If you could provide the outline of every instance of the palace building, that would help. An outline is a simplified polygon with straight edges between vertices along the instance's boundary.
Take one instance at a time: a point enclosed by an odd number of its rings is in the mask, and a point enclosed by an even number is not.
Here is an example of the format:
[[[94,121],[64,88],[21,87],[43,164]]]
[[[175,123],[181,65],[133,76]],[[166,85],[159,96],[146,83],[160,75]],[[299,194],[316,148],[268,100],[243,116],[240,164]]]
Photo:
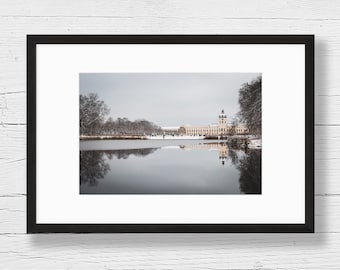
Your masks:
[[[205,126],[193,126],[185,125],[179,128],[178,130],[180,134],[182,134],[190,136],[217,136],[235,134],[239,135],[243,134],[247,134],[250,132],[249,131],[247,127],[243,125],[234,126],[230,124],[229,123],[228,125],[226,113],[225,115],[223,108],[222,110],[218,117],[218,124],[213,124]]]

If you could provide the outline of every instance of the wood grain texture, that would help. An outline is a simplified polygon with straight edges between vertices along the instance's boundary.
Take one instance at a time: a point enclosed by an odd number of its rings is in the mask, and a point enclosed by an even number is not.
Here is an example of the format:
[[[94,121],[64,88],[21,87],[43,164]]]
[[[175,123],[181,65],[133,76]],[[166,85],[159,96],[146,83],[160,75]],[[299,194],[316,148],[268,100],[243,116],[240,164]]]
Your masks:
[[[116,0],[53,1],[49,0],[0,0],[0,230],[0,269],[88,268],[121,269],[340,269],[340,235],[340,134],[340,1],[311,1],[231,0],[227,1],[219,0],[204,1],[190,0]],[[316,34],[316,114],[315,140],[316,162],[316,233],[311,235],[291,234],[251,234],[153,235],[90,235],[86,234],[25,235],[26,195],[26,34]]]
[[[0,16],[15,17],[39,17],[43,16],[52,17],[92,17],[129,18],[133,19],[146,17],[165,18],[195,18],[199,19],[224,18],[233,18],[242,20],[254,18],[261,19],[266,19],[317,20],[335,20],[340,19],[340,15],[337,11],[340,7],[339,1],[315,1],[312,3],[307,0],[300,1],[292,0],[276,2],[268,0],[258,0],[255,6],[253,0],[243,0],[241,4],[238,0],[229,0],[227,3],[222,0],[212,0],[207,3],[204,1],[186,0],[188,1],[175,0],[167,0],[163,1],[151,0],[145,1],[132,0],[128,1],[124,0],[115,1],[105,0],[98,1],[88,0],[84,0],[80,3],[76,1],[61,0],[57,1],[32,0],[28,2],[24,0],[3,0],[1,9]]]

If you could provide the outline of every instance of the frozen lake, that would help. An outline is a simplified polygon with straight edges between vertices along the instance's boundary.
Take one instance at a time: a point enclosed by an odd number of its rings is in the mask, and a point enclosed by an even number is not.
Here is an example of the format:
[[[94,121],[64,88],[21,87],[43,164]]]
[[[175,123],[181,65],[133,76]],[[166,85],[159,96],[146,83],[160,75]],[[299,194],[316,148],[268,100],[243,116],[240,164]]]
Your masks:
[[[225,143],[220,141],[196,140],[102,140],[98,141],[80,141],[80,194],[87,194],[261,194],[261,150],[246,151],[235,149],[229,149]]]

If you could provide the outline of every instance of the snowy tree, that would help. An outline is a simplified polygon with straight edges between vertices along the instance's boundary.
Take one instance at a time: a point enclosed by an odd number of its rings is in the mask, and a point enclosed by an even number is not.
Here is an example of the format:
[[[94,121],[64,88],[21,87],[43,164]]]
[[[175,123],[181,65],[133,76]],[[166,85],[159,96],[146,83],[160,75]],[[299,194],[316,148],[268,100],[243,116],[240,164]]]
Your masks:
[[[92,135],[102,131],[102,126],[105,120],[105,116],[110,112],[108,108],[103,101],[99,100],[98,95],[91,93],[87,95],[80,95],[80,135]]]
[[[114,123],[110,125],[112,128],[111,133],[113,132],[116,134],[125,134],[142,135],[146,134],[149,135],[153,133],[160,133],[161,131],[160,127],[151,122],[148,121],[143,119],[141,120],[130,121],[129,119],[125,118],[117,118],[117,120],[113,122]],[[104,124],[107,125],[107,123]]]
[[[231,123],[229,131],[229,135],[235,135],[236,133],[236,128],[239,124],[239,119],[236,117],[234,117]]]
[[[143,134],[150,135],[153,133],[161,133],[161,128],[155,124],[149,121],[143,119],[139,120],[131,121],[128,118],[124,117],[123,118],[119,117],[115,120],[111,117],[105,119],[109,112],[109,109],[103,101],[99,100],[98,95],[93,93],[86,95],[80,95],[80,135],[145,135]]]
[[[260,76],[253,80],[251,83],[247,83],[242,86],[239,91],[239,97],[240,113],[239,111],[240,120],[246,124],[250,131],[252,133],[256,135],[261,135],[262,113],[262,80]]]

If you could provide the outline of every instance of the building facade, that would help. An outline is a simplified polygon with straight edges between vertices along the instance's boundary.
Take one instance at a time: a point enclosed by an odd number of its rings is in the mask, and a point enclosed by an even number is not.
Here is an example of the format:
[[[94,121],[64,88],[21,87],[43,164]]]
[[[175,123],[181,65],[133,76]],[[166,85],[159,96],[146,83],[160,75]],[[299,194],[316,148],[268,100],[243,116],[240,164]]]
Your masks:
[[[223,110],[222,110],[218,117],[218,124],[213,124],[205,126],[191,126],[185,125],[179,128],[179,133],[184,134],[190,136],[220,136],[234,134],[240,135],[243,134],[248,134],[249,132],[248,128],[246,126],[242,125],[234,126],[230,124],[228,124],[227,119],[227,117]]]

